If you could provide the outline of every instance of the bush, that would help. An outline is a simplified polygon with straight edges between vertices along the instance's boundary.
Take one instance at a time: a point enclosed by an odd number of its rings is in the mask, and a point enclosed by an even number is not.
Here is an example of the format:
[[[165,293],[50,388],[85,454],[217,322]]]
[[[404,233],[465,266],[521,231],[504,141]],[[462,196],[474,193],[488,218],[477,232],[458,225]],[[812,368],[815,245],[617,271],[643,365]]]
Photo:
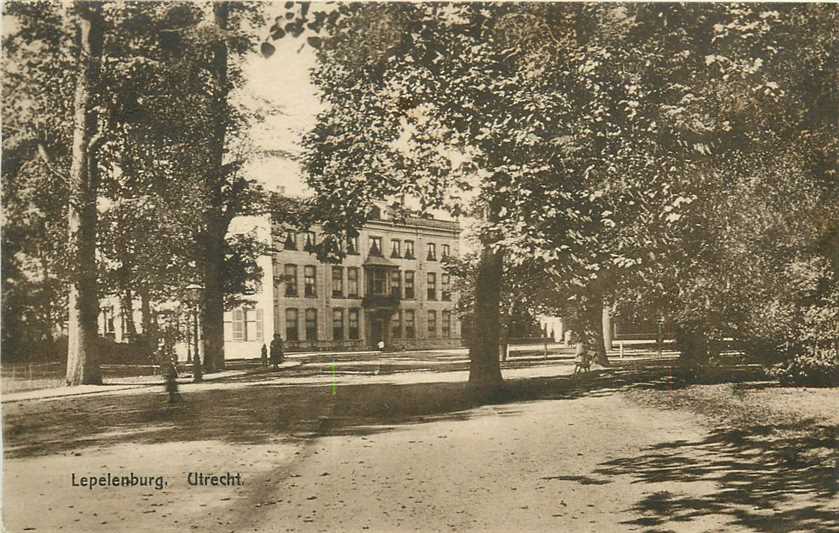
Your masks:
[[[839,350],[831,348],[818,350],[814,353],[803,353],[795,356],[783,363],[771,367],[768,371],[769,375],[777,379],[784,385],[800,385],[822,387],[832,387],[839,386]]]
[[[100,364],[153,364],[156,348],[151,346],[148,339],[140,335],[134,340],[128,343],[116,342],[112,339],[105,337],[99,337],[97,346]]]

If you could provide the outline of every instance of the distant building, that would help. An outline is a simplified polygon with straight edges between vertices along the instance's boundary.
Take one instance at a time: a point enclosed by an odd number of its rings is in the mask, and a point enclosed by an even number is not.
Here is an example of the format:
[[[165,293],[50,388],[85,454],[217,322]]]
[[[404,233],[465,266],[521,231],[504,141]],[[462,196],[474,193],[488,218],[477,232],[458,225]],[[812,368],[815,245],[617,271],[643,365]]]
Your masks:
[[[347,243],[347,255],[339,265],[321,262],[309,251],[317,240],[319,227],[304,233],[285,232],[279,227],[273,229],[272,240],[275,251],[272,259],[274,300],[273,304],[274,330],[284,338],[287,350],[372,350],[383,340],[386,350],[455,347],[461,346],[461,326],[454,311],[457,296],[453,291],[450,276],[443,270],[442,261],[446,256],[458,256],[460,228],[456,222],[411,216],[401,221],[385,219],[376,212],[362,228],[358,236]]]
[[[380,340],[390,350],[459,347],[461,343],[461,325],[454,311],[457,300],[449,274],[444,271],[442,259],[459,254],[460,227],[456,222],[411,216],[401,221],[385,219],[374,209],[374,215],[360,230],[359,235],[348,243],[347,256],[338,264],[321,262],[310,250],[320,237],[320,227],[301,233],[284,231],[280,226],[270,227],[266,219],[251,217],[237,218],[231,231],[256,231],[263,240],[271,242],[272,254],[258,259],[264,273],[260,291],[245,297],[250,302],[224,313],[225,359],[258,357],[263,344],[268,345],[276,332],[284,339],[286,351],[368,350],[376,348]],[[181,338],[175,349],[179,360],[189,360],[194,352],[196,323],[188,305],[174,301],[154,306],[155,326],[161,329],[165,323],[176,328]],[[127,315],[120,308],[118,298],[108,298],[100,304],[99,333],[120,342],[128,342]],[[140,305],[137,301],[132,312],[136,330],[141,334]]]

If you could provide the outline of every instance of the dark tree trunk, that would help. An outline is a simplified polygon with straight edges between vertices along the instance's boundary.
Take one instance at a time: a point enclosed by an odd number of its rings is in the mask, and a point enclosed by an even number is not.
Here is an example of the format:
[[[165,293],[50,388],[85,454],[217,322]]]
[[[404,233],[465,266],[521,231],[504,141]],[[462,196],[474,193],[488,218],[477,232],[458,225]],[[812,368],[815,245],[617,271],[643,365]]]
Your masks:
[[[595,360],[604,367],[609,365],[603,334],[603,306],[599,297],[594,297],[586,308],[586,329],[590,344],[590,348],[595,352]]]
[[[133,341],[137,335],[136,325],[134,321],[133,310],[133,293],[130,288],[126,288],[123,295],[122,309],[122,313],[124,317],[126,326],[126,331],[125,333],[130,341]]]
[[[66,385],[101,384],[102,378],[96,354],[98,307],[96,260],[95,255],[97,214],[96,210],[97,190],[96,161],[92,154],[96,151],[94,136],[97,128],[97,115],[94,109],[93,95],[98,78],[104,38],[104,26],[101,14],[102,4],[98,2],[79,2],[74,5],[78,20],[79,59],[74,101],[74,128],[70,182],[70,201],[68,217],[69,237],[77,271],[69,290],[68,353],[66,376]]]
[[[228,50],[226,42],[222,36],[213,46],[213,59],[210,68],[214,81],[215,94],[211,106],[212,136],[210,140],[209,165],[206,190],[208,203],[204,213],[204,227],[206,232],[202,239],[204,289],[202,294],[201,317],[204,351],[204,364],[206,372],[213,372],[225,369],[223,336],[225,236],[229,225],[229,213],[225,212],[223,189],[226,181],[223,167],[229,106],[228,59]],[[230,6],[228,2],[220,2],[213,5],[215,23],[223,35],[227,28]]]
[[[481,255],[476,286],[473,339],[469,349],[470,363],[469,383],[481,387],[495,387],[503,383],[499,361],[500,303],[503,266],[503,257],[501,253],[493,252],[488,245],[484,245]]]
[[[141,288],[139,292],[141,304],[141,316],[142,338],[146,345],[147,352],[152,354],[156,347],[156,341],[153,337],[152,313],[151,308],[150,294],[146,288]]]
[[[150,334],[152,321],[150,296],[148,290],[142,289],[139,291],[141,303],[141,325],[144,336]]]
[[[708,357],[708,341],[705,329],[704,324],[697,322],[676,325],[676,344],[680,351],[680,363],[685,366],[695,367],[704,365]]]
[[[612,319],[613,309],[609,306],[605,305],[601,308],[603,309],[602,318],[602,328],[604,344],[607,356],[609,351],[613,349],[612,326]]]
[[[46,302],[44,317],[45,329],[44,340],[51,351],[54,341],[54,336],[53,331],[55,322],[54,321],[54,305],[52,296],[50,295]],[[43,279],[43,283],[45,287],[49,287],[51,276],[48,260],[45,253],[40,256]]]
[[[204,367],[207,373],[224,370],[224,338],[223,334],[224,322],[224,232],[217,236],[211,233],[204,238],[205,243],[204,272],[203,271],[204,286],[201,303],[201,320],[204,361]]]

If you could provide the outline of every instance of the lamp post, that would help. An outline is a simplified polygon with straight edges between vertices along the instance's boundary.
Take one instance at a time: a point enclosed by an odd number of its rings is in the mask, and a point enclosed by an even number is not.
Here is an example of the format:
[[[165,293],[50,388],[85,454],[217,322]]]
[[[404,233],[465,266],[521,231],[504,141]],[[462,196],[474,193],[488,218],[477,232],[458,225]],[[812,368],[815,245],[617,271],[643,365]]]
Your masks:
[[[190,305],[188,313],[188,317],[186,327],[186,332],[187,356],[186,363],[191,365],[192,361],[192,331],[191,309]]]
[[[193,382],[201,382],[203,378],[201,360],[199,348],[199,327],[198,308],[203,288],[197,284],[191,284],[186,287],[186,299],[190,306],[193,317],[193,332],[192,339],[194,343],[192,363],[193,367]]]

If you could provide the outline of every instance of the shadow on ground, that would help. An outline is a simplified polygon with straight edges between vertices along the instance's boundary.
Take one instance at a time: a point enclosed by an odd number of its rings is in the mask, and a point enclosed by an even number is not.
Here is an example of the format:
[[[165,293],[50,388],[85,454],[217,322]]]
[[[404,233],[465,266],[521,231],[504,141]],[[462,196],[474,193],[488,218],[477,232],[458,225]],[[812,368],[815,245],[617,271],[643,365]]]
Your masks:
[[[631,475],[640,483],[715,481],[718,489],[704,496],[683,495],[662,491],[646,496],[634,508],[642,517],[623,523],[650,528],[656,531],[679,530],[679,524],[702,520],[704,516],[721,515],[730,517],[732,525],[754,531],[839,531],[836,502],[839,473],[839,458],[837,454],[837,428],[819,424],[813,420],[803,420],[795,425],[768,425],[731,429],[717,429],[700,441],[676,441],[659,444],[636,455],[603,463],[593,473],[602,476]]]
[[[516,416],[526,402],[608,396],[620,392],[660,395],[684,389],[687,383],[663,361],[633,362],[577,378],[571,376],[509,380],[503,390],[491,395],[478,395],[462,383],[385,384],[338,385],[307,383],[294,385],[259,382],[231,388],[190,392],[185,403],[169,407],[162,393],[84,397],[47,402],[25,402],[4,406],[5,458],[9,459],[52,454],[85,454],[117,444],[215,440],[229,443],[262,444],[281,438],[305,440],[325,435],[367,435],[440,420],[459,421],[489,414]],[[585,484],[604,484],[610,476],[629,476],[636,483],[713,481],[716,488],[704,495],[657,491],[643,498],[630,510],[641,516],[623,524],[651,531],[680,530],[682,525],[713,515],[729,517],[731,524],[751,531],[836,531],[836,505],[839,464],[837,428],[813,419],[777,422],[753,417],[750,422],[713,429],[701,441],[675,440],[658,444],[630,456],[602,462],[589,475],[557,477]],[[751,367],[729,371],[727,380],[742,383],[734,388],[749,390],[772,386],[749,381],[758,377]],[[490,403],[497,409],[478,409]]]
[[[473,408],[486,404],[511,404],[519,402],[607,395],[626,387],[666,387],[670,371],[659,362],[646,365],[637,364],[621,366],[575,378],[569,376],[508,380],[503,390],[490,395],[478,394],[464,383],[366,384],[332,386],[323,382],[279,384],[257,374],[240,387],[188,392],[184,403],[168,406],[162,389],[156,393],[77,397],[45,402],[21,402],[4,406],[5,455],[9,458],[82,451],[87,448],[127,443],[214,440],[247,444],[265,443],[277,437],[304,438],[322,435],[362,435],[392,430],[401,425],[443,420],[466,420],[481,413]],[[225,380],[235,384],[243,378]]]

